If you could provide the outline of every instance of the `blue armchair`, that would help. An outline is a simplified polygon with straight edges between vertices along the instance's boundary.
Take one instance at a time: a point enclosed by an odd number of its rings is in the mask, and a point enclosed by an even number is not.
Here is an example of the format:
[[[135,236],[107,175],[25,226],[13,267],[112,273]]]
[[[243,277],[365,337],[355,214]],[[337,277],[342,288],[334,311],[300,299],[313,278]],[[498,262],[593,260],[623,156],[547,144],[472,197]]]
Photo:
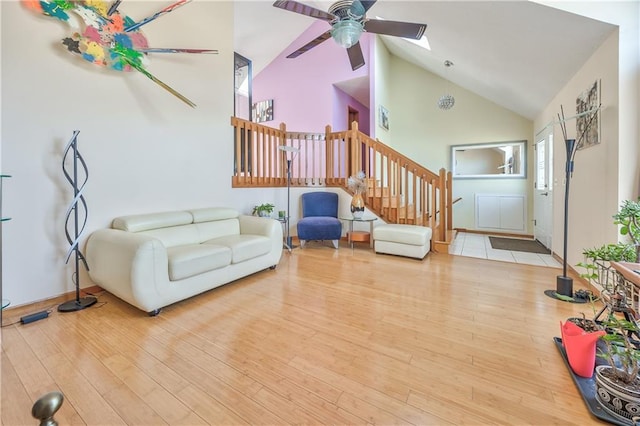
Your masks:
[[[338,249],[338,242],[342,235],[342,223],[338,218],[338,194],[329,192],[311,192],[302,194],[301,198],[302,208],[302,217],[297,224],[297,231],[301,246],[302,248],[306,242],[312,240],[331,240],[335,248]]]

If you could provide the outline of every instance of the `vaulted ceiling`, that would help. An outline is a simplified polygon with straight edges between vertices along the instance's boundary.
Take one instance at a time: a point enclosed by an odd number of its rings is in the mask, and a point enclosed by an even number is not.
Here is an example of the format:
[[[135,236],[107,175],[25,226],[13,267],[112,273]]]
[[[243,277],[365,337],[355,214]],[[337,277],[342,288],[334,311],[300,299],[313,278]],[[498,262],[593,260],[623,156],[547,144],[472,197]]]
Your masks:
[[[610,34],[616,30],[616,26],[529,1],[402,1],[378,0],[367,13],[368,18],[381,17],[386,19],[427,24],[426,34],[432,49],[428,51],[397,37],[382,36],[382,40],[392,54],[488,99],[529,119],[534,119]],[[252,60],[255,76],[317,19],[276,8],[271,1],[235,1],[235,51]],[[300,1],[318,9],[327,10],[333,2],[319,1]],[[456,64],[448,69],[443,65],[446,59]],[[289,50],[293,51],[301,46],[292,46]]]

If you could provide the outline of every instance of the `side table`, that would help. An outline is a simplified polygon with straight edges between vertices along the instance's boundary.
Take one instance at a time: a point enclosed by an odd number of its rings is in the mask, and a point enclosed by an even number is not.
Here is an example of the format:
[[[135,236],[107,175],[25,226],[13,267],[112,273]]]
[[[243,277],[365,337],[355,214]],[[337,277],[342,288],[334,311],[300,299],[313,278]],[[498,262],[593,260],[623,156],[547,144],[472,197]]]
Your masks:
[[[378,219],[374,217],[364,217],[360,218],[350,217],[340,217],[340,220],[346,221],[349,225],[349,229],[347,233],[348,242],[353,250],[354,242],[369,242],[372,249],[374,244],[372,236],[373,234],[373,222]],[[364,231],[353,231],[354,222],[369,223],[370,232]]]
[[[291,238],[287,239],[288,223],[289,222],[288,217],[277,217],[276,220],[282,224],[283,228],[283,247],[287,249],[291,254],[292,250]]]
[[[616,262],[612,261],[610,263],[613,268],[617,271],[628,281],[632,283],[636,287],[640,288],[640,263],[624,262]]]

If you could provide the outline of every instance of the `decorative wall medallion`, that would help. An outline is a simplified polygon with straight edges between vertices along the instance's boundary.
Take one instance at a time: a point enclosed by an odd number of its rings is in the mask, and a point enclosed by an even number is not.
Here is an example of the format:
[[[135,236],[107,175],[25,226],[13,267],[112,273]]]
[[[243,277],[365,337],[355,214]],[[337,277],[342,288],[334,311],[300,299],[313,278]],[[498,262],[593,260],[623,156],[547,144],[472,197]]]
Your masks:
[[[63,0],[46,1],[42,0],[21,0],[29,9],[60,20],[70,25],[73,30],[72,35],[61,40],[68,50],[90,62],[117,71],[129,71],[136,70],[190,106],[195,107],[194,103],[151,74],[147,69],[147,54],[152,53],[202,53],[217,54],[218,50],[206,49],[162,48],[152,48],[140,30],[141,27],[192,1],[190,0],[180,0],[137,22],[130,17],[122,14],[117,10],[122,0],[116,0],[110,3],[100,0],[75,1]],[[73,15],[79,17],[83,24],[78,25]]]

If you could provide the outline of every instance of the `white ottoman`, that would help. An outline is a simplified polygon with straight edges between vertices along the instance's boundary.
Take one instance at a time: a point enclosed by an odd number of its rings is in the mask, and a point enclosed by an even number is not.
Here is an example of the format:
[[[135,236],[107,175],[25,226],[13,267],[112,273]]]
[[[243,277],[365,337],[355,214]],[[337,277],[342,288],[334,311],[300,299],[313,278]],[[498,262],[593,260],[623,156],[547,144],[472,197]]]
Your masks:
[[[430,250],[430,245],[432,234],[431,228],[416,225],[398,224],[386,224],[375,227],[373,231],[374,247],[374,252],[423,259]]]

